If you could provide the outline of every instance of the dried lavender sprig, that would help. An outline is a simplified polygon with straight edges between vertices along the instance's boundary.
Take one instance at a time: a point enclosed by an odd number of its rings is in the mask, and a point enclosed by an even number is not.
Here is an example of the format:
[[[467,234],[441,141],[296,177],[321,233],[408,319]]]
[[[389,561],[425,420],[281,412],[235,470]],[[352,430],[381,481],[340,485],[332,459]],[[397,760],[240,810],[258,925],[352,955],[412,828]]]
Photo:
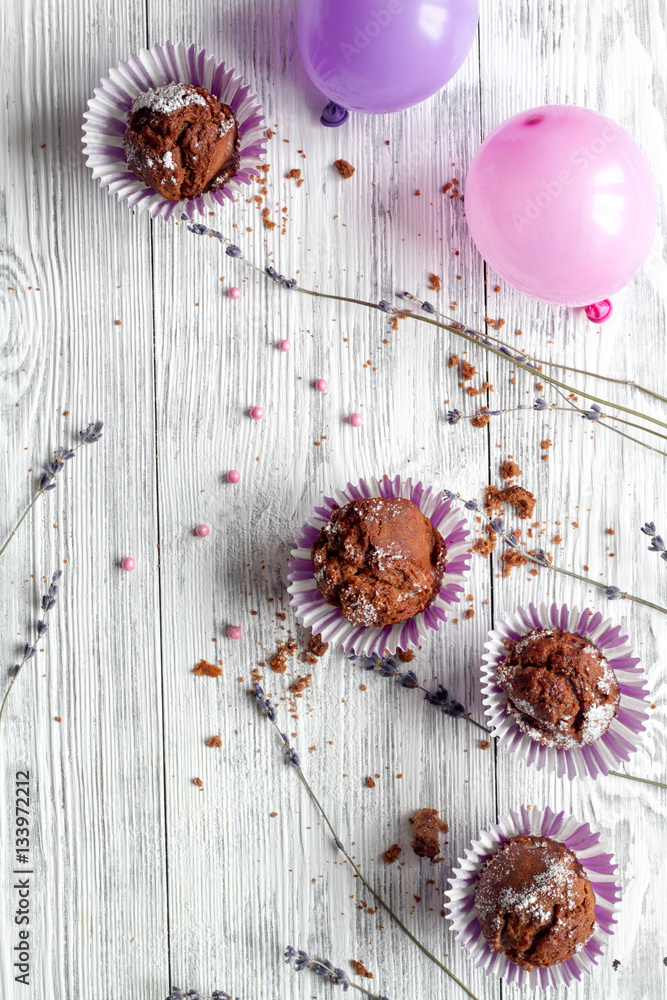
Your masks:
[[[6,540],[0,549],[1,557],[30,511],[41,495],[55,489],[57,477],[65,462],[70,460],[75,456],[76,452],[83,444],[95,443],[101,439],[103,426],[102,422],[91,423],[83,430],[79,432],[79,441],[71,448],[62,447],[56,450],[54,458],[44,463],[44,472],[40,478],[37,491]]]
[[[294,968],[297,973],[308,969],[316,976],[326,979],[333,985],[342,987],[343,992],[347,992],[350,987],[354,988],[375,1000],[388,1000],[387,996],[379,996],[363,986],[352,981],[344,970],[336,967],[328,960],[310,959],[306,951],[294,949],[291,945],[288,945],[284,955],[286,964],[294,963]]]
[[[443,495],[451,501],[458,503],[469,510],[474,511],[482,517],[496,532],[503,542],[516,550],[530,562],[536,565],[584,582],[602,591],[609,600],[624,599],[647,606],[667,616],[667,608],[622,590],[616,586],[607,584],[550,562],[543,550],[539,549],[532,553],[527,550],[518,542],[516,538],[505,531],[504,526],[499,530],[493,527],[494,523],[503,523],[501,518],[498,522],[494,522],[477,500],[464,500],[460,494],[445,489]]]
[[[506,361],[510,360],[513,364],[532,375],[538,374],[542,380],[569,392],[583,394],[592,402],[616,408],[639,418],[667,429],[667,423],[644,413],[592,394],[586,390],[578,389],[536,370],[534,366],[524,360],[522,355],[513,353],[509,347],[496,348],[489,338],[460,324],[446,323],[408,310],[392,309],[392,315],[415,319],[448,331],[468,342],[480,345],[486,351]],[[324,299],[360,305],[366,308],[378,310],[378,303],[351,297],[322,292],[297,286],[295,279],[287,281],[273,267],[262,269],[241,254],[240,258],[250,267],[259,273],[270,277],[277,282],[305,294]],[[188,230],[198,235],[209,235],[223,242],[231,244],[231,240],[201,224],[188,226]],[[410,293],[397,293],[401,298],[411,298]],[[657,433],[650,428],[641,428],[648,433]]]
[[[425,946],[408,928],[388,904],[373,887],[365,877],[349,852],[342,843],[335,830],[329,817],[316,796],[302,769],[296,751],[292,751],[293,757],[286,753],[286,760],[294,769],[311,800],[322,817],[333,839],[335,844],[351,867],[359,880],[371,894],[377,902],[403,932],[421,951],[428,958],[433,962],[455,982],[473,1000],[479,1000],[466,985],[434,955]],[[283,749],[292,750],[286,735],[281,731],[276,721],[269,720],[279,735],[283,743]],[[256,687],[251,692],[257,700],[261,710],[266,715],[262,701],[257,698]],[[262,690],[262,696],[266,702],[266,696]]]
[[[431,691],[420,684],[414,671],[401,671],[396,657],[390,654],[380,657],[359,656],[353,652],[348,654],[348,659],[359,664],[363,670],[377,672],[381,677],[393,678],[399,686],[410,689],[420,689],[424,694],[424,698],[428,703],[441,710],[443,714],[455,719],[461,718],[485,732],[490,733],[488,728],[471,717],[460,702],[450,697],[446,688],[440,683],[435,691]]]
[[[59,588],[58,584],[63,572],[59,570],[54,573],[46,594],[42,596],[41,604],[42,618],[38,620],[35,628],[36,638],[43,638],[47,633],[49,626],[47,620],[47,615],[55,605]],[[23,658],[13,669],[11,680],[0,707],[0,727],[1,727],[4,710],[11,690],[18,676],[26,662],[34,657],[37,652],[36,643],[26,642],[23,649]]]
[[[544,365],[582,375],[615,384],[624,385],[634,388],[662,402],[667,403],[667,397],[635,382],[630,380],[608,376],[570,366],[550,360],[540,359],[522,350],[517,356],[526,361],[532,366]],[[503,353],[514,353],[514,349],[505,341],[486,330],[484,334],[474,330],[461,323],[454,317],[446,313],[433,309],[430,303],[423,302],[417,297],[408,292],[396,292],[398,298],[413,301],[426,311],[448,321],[464,330],[484,343],[493,343],[504,349]]]
[[[649,551],[659,553],[662,559],[667,561],[667,548],[663,539],[657,532],[656,527],[654,522],[646,522],[639,530],[652,539],[648,548]]]

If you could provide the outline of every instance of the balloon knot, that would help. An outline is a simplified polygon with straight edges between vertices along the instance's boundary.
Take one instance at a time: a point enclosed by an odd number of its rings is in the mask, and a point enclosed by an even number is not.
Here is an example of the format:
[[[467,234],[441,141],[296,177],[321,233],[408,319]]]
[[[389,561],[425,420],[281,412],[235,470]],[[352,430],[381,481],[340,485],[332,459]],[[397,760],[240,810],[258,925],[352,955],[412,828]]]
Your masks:
[[[349,119],[349,112],[344,108],[331,101],[326,106],[323,110],[320,121],[323,126],[330,127],[337,127],[344,124]]]
[[[609,299],[605,299],[585,307],[585,313],[589,320],[596,323],[602,323],[609,319],[613,311],[613,307],[612,303]]]

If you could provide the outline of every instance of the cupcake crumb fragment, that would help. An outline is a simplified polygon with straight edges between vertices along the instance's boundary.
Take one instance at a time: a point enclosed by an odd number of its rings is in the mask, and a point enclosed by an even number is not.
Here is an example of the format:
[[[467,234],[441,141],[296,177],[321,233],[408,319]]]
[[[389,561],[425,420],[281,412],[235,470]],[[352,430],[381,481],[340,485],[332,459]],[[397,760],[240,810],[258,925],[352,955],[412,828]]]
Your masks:
[[[193,673],[198,676],[219,677],[222,673],[222,669],[218,666],[202,659],[196,665],[193,669]]]
[[[440,835],[449,832],[449,827],[440,817],[437,809],[422,808],[409,821],[413,827],[414,839],[411,846],[414,853],[420,857],[426,857],[436,864],[440,859]]]
[[[396,842],[383,852],[383,859],[386,865],[392,865],[398,858],[402,851],[402,849]]]
[[[353,166],[347,161],[342,158],[334,161],[333,165],[344,179],[348,179],[352,177],[355,172],[355,167]]]
[[[372,979],[374,978],[373,974],[369,972],[361,961],[354,960],[350,960],[350,964],[354,971],[356,975],[368,979]]]
[[[222,740],[220,735],[214,735],[208,739],[206,743],[207,747],[214,748],[218,748],[222,746]]]

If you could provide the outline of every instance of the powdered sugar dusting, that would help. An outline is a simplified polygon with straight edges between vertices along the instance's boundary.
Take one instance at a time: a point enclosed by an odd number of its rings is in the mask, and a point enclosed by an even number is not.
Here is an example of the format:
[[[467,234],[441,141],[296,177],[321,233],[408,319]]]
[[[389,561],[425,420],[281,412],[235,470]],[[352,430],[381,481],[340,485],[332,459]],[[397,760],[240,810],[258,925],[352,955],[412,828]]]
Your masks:
[[[206,99],[190,85],[174,82],[162,87],[149,90],[139,94],[134,101],[131,108],[131,114],[145,107],[154,112],[168,114],[185,107],[190,104],[207,105]]]

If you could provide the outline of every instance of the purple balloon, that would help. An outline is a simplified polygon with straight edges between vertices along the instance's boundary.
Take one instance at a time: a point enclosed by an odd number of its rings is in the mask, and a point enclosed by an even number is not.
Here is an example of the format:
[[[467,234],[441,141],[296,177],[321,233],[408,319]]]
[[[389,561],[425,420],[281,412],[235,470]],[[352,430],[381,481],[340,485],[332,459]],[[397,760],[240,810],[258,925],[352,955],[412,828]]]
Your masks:
[[[386,113],[405,109],[433,95],[451,79],[463,63],[472,45],[478,22],[478,0],[302,0],[298,19],[298,42],[305,68],[312,82],[334,103],[349,110],[368,113]]]

